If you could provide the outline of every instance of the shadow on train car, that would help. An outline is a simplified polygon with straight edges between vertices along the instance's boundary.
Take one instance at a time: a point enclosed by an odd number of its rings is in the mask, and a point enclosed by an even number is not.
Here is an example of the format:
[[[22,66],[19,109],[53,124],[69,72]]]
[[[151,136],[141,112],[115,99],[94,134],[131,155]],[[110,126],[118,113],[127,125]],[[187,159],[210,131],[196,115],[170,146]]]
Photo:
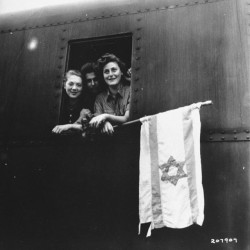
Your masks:
[[[48,145],[30,146],[20,148],[16,145],[11,147],[8,154],[9,159],[8,164],[12,166],[11,172],[5,174],[13,177],[12,184],[5,199],[7,205],[8,215],[5,219],[9,229],[4,232],[9,246],[16,249],[31,247],[37,249],[83,249],[106,249],[110,248],[117,249],[121,247],[129,246],[137,234],[138,216],[136,208],[138,203],[138,188],[136,184],[138,179],[139,129],[138,124],[127,128],[116,128],[115,133],[112,137],[99,134],[90,139],[83,139],[80,134],[52,135]],[[102,55],[108,52],[120,56],[130,67],[131,61],[131,34],[126,34],[106,38],[90,39],[82,41],[70,41],[68,51],[68,69],[80,69],[83,64],[90,61],[95,61]]]
[[[124,128],[111,137],[103,136],[87,142],[78,137],[64,136],[54,139],[49,146],[40,146],[36,149],[28,147],[18,148],[12,147],[9,156],[12,168],[11,172],[7,171],[5,177],[12,179],[12,183],[8,185],[7,195],[2,198],[7,211],[3,224],[7,228],[3,228],[4,244],[9,249],[63,249],[111,249],[132,249],[137,236],[138,218],[137,206],[138,202],[138,188],[139,128],[134,126],[133,128]]]

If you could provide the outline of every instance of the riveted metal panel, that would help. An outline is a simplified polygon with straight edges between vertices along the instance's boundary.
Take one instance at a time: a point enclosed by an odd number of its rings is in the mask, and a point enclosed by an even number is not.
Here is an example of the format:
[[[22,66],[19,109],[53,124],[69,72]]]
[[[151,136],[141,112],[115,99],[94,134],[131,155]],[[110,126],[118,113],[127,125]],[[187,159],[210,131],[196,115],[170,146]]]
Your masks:
[[[249,106],[245,100],[245,96],[249,93],[249,85],[247,81],[247,64],[244,56],[245,52],[244,47],[240,46],[242,34],[237,19],[237,13],[234,1],[224,1],[204,5],[196,5],[191,7],[181,8],[159,12],[145,13],[145,23],[142,24],[142,44],[140,49],[141,57],[147,62],[140,72],[143,77],[142,84],[139,92],[142,100],[139,104],[139,112],[138,117],[149,115],[162,111],[179,107],[195,102],[206,100],[212,100],[214,105],[201,111],[202,115],[203,128],[238,127],[240,123],[247,127],[249,123],[249,117],[247,113]],[[148,42],[148,40],[154,40],[154,43]]]
[[[63,25],[67,24],[106,18],[123,16],[156,11],[163,11],[167,9],[172,9],[216,2],[223,1],[228,1],[226,0],[159,0],[155,1],[149,0],[142,1],[134,0],[130,1],[120,0],[119,1],[99,2],[83,2],[73,3],[68,6],[64,5],[46,7],[39,9],[31,10],[13,14],[5,14],[0,17],[0,32],[5,33],[10,31],[14,31],[47,27]]]
[[[58,115],[60,107],[61,86],[62,76],[66,59],[62,48],[66,49],[66,45],[63,40],[63,34],[60,29],[44,29],[40,30],[30,30],[1,35],[1,41],[2,45],[0,49],[5,60],[1,60],[1,71],[3,72],[1,80],[1,95],[5,98],[1,99],[3,109],[2,113],[4,122],[1,132],[2,136],[21,137],[40,137],[46,134],[50,133],[51,123],[56,123],[58,119]]]

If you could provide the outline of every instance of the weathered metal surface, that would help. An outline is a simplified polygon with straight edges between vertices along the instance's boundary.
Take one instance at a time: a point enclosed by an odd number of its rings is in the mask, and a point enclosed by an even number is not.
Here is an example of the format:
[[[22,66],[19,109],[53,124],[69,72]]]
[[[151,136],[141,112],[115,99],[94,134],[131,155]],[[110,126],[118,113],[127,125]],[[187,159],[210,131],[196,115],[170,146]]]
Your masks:
[[[233,142],[246,141],[250,141],[250,134],[249,129],[245,129],[223,130],[219,129],[221,130],[214,130],[206,131],[206,133],[202,133],[201,138],[202,141],[211,142]]]
[[[7,33],[23,30],[32,29],[62,25],[81,22],[122,16],[157,11],[173,10],[174,9],[184,7],[188,7],[196,5],[212,3],[222,1],[228,1],[226,0],[173,0],[143,1],[134,0],[130,1],[110,1],[107,3],[76,3],[69,6],[61,6],[45,8],[31,11],[26,11],[16,14],[6,14],[0,17],[0,33]],[[35,18],[39,15],[39,19]],[[11,17],[15,16],[15,18]]]

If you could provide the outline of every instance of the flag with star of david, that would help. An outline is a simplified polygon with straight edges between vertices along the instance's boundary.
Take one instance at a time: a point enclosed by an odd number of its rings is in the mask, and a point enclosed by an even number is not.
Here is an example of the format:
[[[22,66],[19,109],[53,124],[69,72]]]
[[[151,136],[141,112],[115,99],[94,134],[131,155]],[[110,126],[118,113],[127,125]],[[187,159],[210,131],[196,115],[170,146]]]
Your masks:
[[[201,163],[200,154],[200,120],[199,105],[192,104],[192,105],[146,117],[141,119],[142,124],[141,128],[140,149],[140,167],[139,190],[139,210],[140,224],[150,222],[151,224],[148,236],[151,234],[151,229],[164,227],[175,228],[184,228],[194,224],[202,225],[204,218],[204,197],[202,183]]]

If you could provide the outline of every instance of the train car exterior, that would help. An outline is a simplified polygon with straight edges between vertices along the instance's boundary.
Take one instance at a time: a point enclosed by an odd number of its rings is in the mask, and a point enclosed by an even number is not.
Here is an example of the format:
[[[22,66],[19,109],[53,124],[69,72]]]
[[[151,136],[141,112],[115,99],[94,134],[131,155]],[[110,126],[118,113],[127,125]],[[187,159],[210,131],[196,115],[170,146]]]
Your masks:
[[[132,0],[128,1],[100,2],[96,4],[79,4],[13,14],[0,17],[0,99],[1,195],[3,203],[0,227],[5,239],[0,239],[3,249],[237,249],[249,249],[249,193],[250,142],[249,28],[249,0],[164,0],[146,1]],[[201,139],[201,153],[204,191],[205,195],[205,219],[203,227],[192,227],[182,230],[158,229],[147,239],[137,235],[138,213],[138,197],[139,125],[121,128],[113,138],[97,138],[93,141],[83,141],[78,138],[59,138],[51,135],[51,130],[59,121],[62,98],[62,80],[64,72],[71,67],[78,67],[91,48],[95,44],[93,51],[105,52],[106,48],[111,48],[124,57],[132,69],[130,120],[202,101],[213,100],[213,105],[201,109],[202,134]]]

